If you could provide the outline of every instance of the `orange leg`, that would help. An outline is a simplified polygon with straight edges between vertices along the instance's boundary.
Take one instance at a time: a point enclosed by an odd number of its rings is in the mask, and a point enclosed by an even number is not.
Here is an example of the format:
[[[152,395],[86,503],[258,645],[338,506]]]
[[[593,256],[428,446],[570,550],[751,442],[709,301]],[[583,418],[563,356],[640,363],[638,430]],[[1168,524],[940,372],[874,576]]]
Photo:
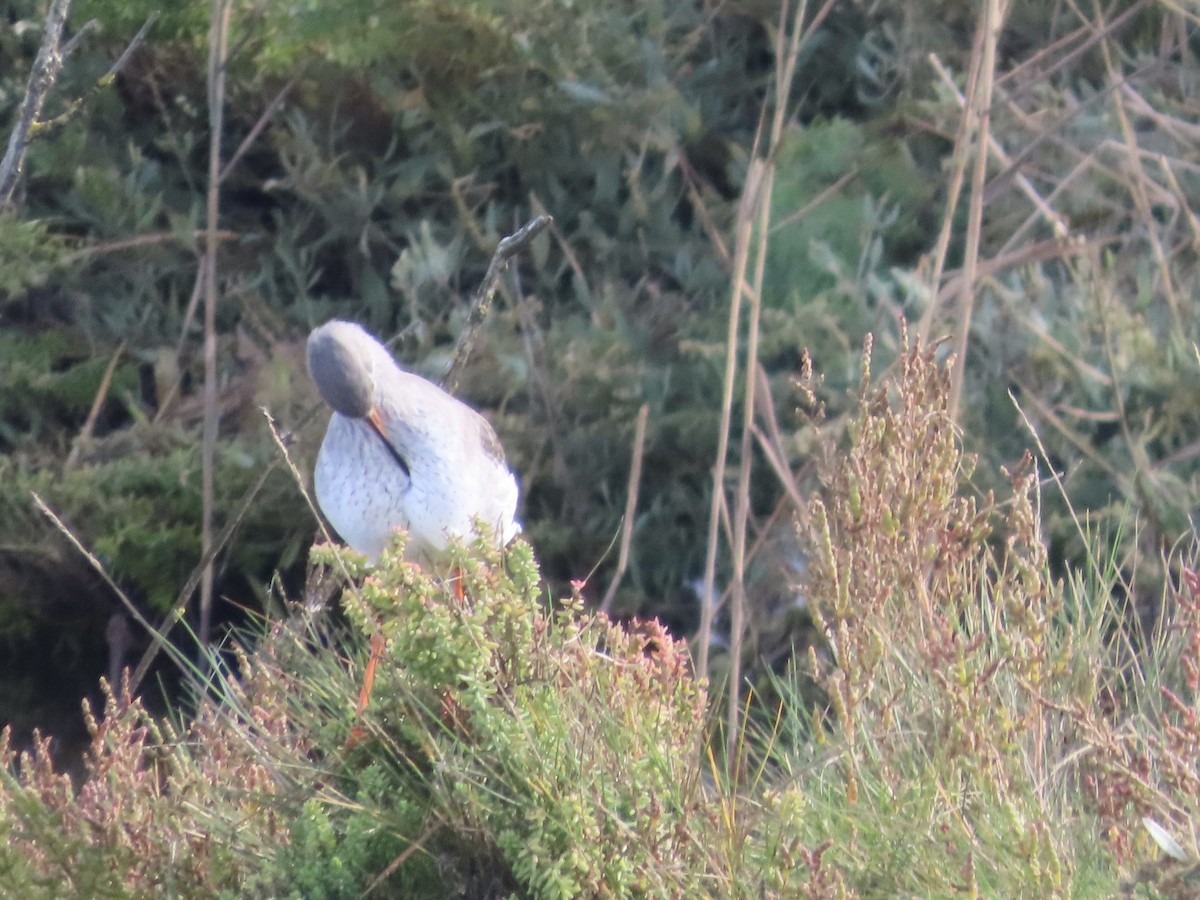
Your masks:
[[[362,687],[361,687],[356,706],[356,717],[360,717],[369,704],[369,700],[376,674],[377,668],[385,646],[385,640],[381,634],[376,633],[371,637],[370,648],[370,655],[365,669]]]
[[[385,641],[382,635],[377,632],[371,637],[369,658],[365,668],[363,681],[356,704],[355,717],[355,723],[352,727],[346,745],[347,750],[354,747],[366,737],[366,732],[358,723],[368,705],[378,665],[385,647]]]
[[[377,632],[372,636],[370,644],[370,654],[364,672],[363,682],[356,703],[355,717],[356,723],[352,728],[346,745],[347,749],[354,747],[365,738],[366,732],[357,722],[362,716],[368,706],[377,670],[385,645],[384,637]],[[465,595],[462,571],[456,569],[453,575],[453,593],[455,601],[461,606],[465,601]]]

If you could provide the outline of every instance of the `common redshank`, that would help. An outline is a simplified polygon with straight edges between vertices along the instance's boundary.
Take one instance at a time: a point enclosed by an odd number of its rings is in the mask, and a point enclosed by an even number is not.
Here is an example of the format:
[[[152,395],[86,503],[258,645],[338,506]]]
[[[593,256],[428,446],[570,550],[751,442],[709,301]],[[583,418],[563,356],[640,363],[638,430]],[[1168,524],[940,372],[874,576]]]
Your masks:
[[[452,537],[469,538],[476,530],[476,520],[490,527],[498,547],[506,545],[521,529],[515,518],[518,488],[494,429],[481,415],[423,377],[402,370],[381,343],[355,323],[333,320],[313,330],[307,342],[308,370],[322,398],[334,411],[316,462],[314,481],[317,501],[328,521],[347,544],[374,561],[388,545],[394,528],[408,531],[407,557],[417,561],[435,558]]]
[[[480,522],[490,527],[497,546],[505,546],[521,529],[514,517],[519,492],[494,430],[481,415],[426,379],[401,369],[384,346],[357,324],[335,320],[314,329],[307,342],[308,369],[317,389],[333,412],[316,464],[313,481],[319,507],[344,542],[374,561],[389,544],[394,528],[407,530],[406,557],[415,561],[436,559],[452,537],[468,538]],[[376,671],[384,650],[384,637],[375,633],[356,705],[355,719],[360,720],[369,702]],[[346,743],[348,749],[363,739],[365,731],[355,724]],[[455,578],[455,596],[462,601],[462,584]]]

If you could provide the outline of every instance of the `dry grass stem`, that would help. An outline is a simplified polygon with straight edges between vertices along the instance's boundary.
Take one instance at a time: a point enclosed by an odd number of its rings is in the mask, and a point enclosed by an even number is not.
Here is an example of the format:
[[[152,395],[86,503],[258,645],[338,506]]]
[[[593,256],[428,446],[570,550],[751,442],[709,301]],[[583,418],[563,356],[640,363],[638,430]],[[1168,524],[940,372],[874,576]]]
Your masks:
[[[996,72],[996,47],[1006,11],[1001,0],[985,0],[982,22],[983,35],[982,48],[976,92],[964,112],[974,123],[974,166],[969,204],[962,288],[960,292],[955,326],[955,366],[953,371],[949,399],[950,415],[958,420],[967,360],[971,321],[974,308],[989,155],[992,88]]]
[[[715,603],[716,566],[718,551],[718,533],[725,502],[725,480],[737,363],[743,290],[749,258],[753,211],[758,203],[765,166],[757,154],[752,160],[738,209],[732,281],[733,285],[726,339],[726,352],[718,435],[718,445],[712,471],[712,490],[706,546],[706,559],[702,590],[697,671],[702,678],[707,678]]]
[[[1012,177],[1019,188],[1032,203],[1036,211],[1050,226],[1053,234],[1059,240],[1065,240],[1070,234],[1070,228],[1064,217],[1048,205],[1025,175],[1015,168],[1016,163],[1001,145],[998,139],[989,131],[980,135],[980,140],[985,140],[987,149],[1004,168],[1012,170]],[[960,106],[965,112],[967,107],[967,99],[956,87],[952,77],[938,58],[934,57],[930,60],[943,83],[953,94]],[[992,52],[994,55],[994,39]]]
[[[221,144],[223,137],[227,53],[232,4],[229,0],[212,0],[211,12],[208,69],[209,146],[208,186],[206,196],[206,222],[205,263],[201,270],[204,284],[204,410],[202,444],[202,515],[201,532],[202,554],[209,557],[201,576],[198,636],[201,645],[206,646],[210,640],[214,585],[214,570],[212,558],[215,498],[215,451],[219,422],[217,406],[218,385],[216,312],[218,303],[217,258],[219,243],[217,235],[220,210]]]
[[[85,422],[74,442],[65,464],[67,468],[73,467],[77,461],[82,447],[91,437],[94,431],[97,420],[106,400],[116,368],[128,345],[128,340],[123,340],[111,357],[102,377]]]
[[[965,108],[959,119],[951,159],[953,163],[947,191],[946,205],[937,241],[928,266],[928,284],[931,300],[921,316],[916,328],[916,339],[923,342],[930,340],[932,326],[940,311],[937,300],[950,244],[952,238],[958,204],[961,198],[969,155],[967,151],[972,133],[972,119]],[[985,17],[980,17],[974,36],[971,57],[972,63],[968,76],[966,95],[974,98],[978,82],[986,24]],[[930,62],[936,69],[938,65],[934,54],[930,54]]]
[[[640,484],[649,409],[649,404],[643,404],[639,410],[636,422],[627,492],[627,498],[622,523],[622,527],[617,566],[599,608],[601,612],[607,614],[611,612],[617,590],[628,566]]]

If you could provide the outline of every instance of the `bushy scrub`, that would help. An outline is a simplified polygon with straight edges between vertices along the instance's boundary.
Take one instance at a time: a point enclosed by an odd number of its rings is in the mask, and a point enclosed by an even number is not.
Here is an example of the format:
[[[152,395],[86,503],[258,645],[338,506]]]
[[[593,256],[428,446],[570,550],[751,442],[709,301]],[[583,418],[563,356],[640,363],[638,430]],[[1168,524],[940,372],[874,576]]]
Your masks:
[[[407,896],[443,896],[451,888],[477,895],[501,887],[541,897],[647,894],[667,896],[704,890],[711,860],[700,832],[710,825],[701,778],[706,693],[690,672],[686,648],[654,622],[617,625],[602,616],[585,616],[578,598],[548,609],[528,544],[518,542],[501,556],[485,540],[452,552],[455,577],[405,562],[398,547],[370,571],[350,552],[327,547],[317,553],[325,566],[354,577],[344,596],[351,632],[319,624],[300,609],[265,630],[254,653],[238,652],[237,677],[212,655],[213,675],[195,669],[198,708],[188,725],[173,728],[148,716],[140,702],[111,692],[102,718],[88,718],[94,740],[79,790],[53,767],[47,741],[19,757],[3,744],[0,826],[7,838],[3,858],[16,883],[34,890],[65,880],[91,896],[139,895],[162,887],[187,897],[249,889],[303,896],[356,896],[375,880]],[[383,650],[369,708],[355,718],[356,677],[343,665],[337,646],[365,647],[370,637],[383,638]],[[314,570],[314,593],[331,574]]]

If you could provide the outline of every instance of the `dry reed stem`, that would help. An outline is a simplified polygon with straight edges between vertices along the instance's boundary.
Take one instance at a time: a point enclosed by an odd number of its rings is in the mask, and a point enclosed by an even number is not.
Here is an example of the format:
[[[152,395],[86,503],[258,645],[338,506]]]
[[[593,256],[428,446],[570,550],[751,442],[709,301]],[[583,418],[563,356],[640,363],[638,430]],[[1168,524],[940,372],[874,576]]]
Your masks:
[[[1064,217],[1048,205],[1025,175],[1015,168],[1016,164],[990,131],[981,137],[986,138],[987,149],[1004,168],[1012,170],[1013,179],[1023,194],[1030,200],[1038,214],[1048,223],[1056,239],[1064,240],[1070,235],[1070,228]],[[952,92],[960,107],[965,111],[967,103],[966,97],[957,89],[950,74],[936,56],[931,56],[931,61],[944,85]]]
[[[715,609],[715,579],[719,528],[725,493],[724,481],[727,458],[737,364],[737,354],[744,281],[748,264],[751,233],[750,215],[758,201],[764,165],[758,154],[758,140],[756,136],[754,151],[736,218],[731,304],[728,321],[726,353],[718,436],[718,448],[712,471],[712,491],[706,549],[706,559],[701,600],[701,615],[698,656],[696,670],[700,678],[707,679],[712,626]]]
[[[201,646],[207,646],[210,637],[214,584],[214,569],[212,560],[215,494],[215,449],[219,422],[217,412],[217,337],[216,333],[218,224],[220,205],[221,150],[224,122],[226,64],[228,57],[228,40],[232,7],[230,0],[212,0],[209,42],[208,75],[208,97],[210,129],[204,276],[204,372],[204,415],[202,445],[202,513],[201,534],[202,554],[208,558],[201,575],[198,636]]]
[[[734,225],[735,243],[731,278],[732,284],[717,452],[712,471],[712,495],[707,536],[696,671],[701,678],[708,678],[712,625],[717,605],[715,587],[719,531],[724,523],[733,558],[731,657],[734,661],[730,684],[729,722],[736,723],[738,717],[741,643],[744,624],[744,576],[746,532],[749,514],[748,483],[752,462],[754,401],[759,307],[770,228],[770,190],[775,157],[789,118],[789,99],[801,48],[830,13],[837,0],[826,0],[804,28],[807,3],[802,1],[792,13],[787,2],[781,6],[775,38],[774,110],[765,149],[763,138],[766,110],[764,104]],[[747,352],[741,458],[733,519],[729,518],[724,482],[728,455],[734,388],[738,371],[738,353],[743,299],[749,299],[751,310]],[[758,227],[755,284],[746,283],[751,240],[755,238],[756,219]],[[731,728],[729,738],[732,748],[736,729]]]
[[[931,299],[916,326],[916,338],[921,343],[928,343],[934,319],[939,311],[938,295],[952,234],[955,217],[965,178],[968,141],[971,135],[969,115],[965,109],[959,120],[952,157],[953,163],[943,220],[931,261],[928,282]],[[972,63],[968,76],[966,96],[975,96],[979,73],[980,51],[983,41],[984,22],[980,20],[974,36],[971,57]],[[936,65],[931,54],[930,63]]]
[[[773,185],[774,165],[768,162],[765,168],[758,206],[757,241],[753,289],[749,293],[748,329],[743,397],[743,416],[737,482],[734,501],[732,550],[733,582],[731,600],[729,695],[728,700],[728,736],[727,759],[734,760],[741,732],[738,728],[741,685],[741,662],[746,618],[745,559],[748,522],[750,514],[750,482],[753,460],[753,427],[757,378],[753,377],[758,367],[758,352],[761,312],[761,298],[770,220],[770,200]],[[777,148],[781,130],[772,129],[771,148]]]
[[[977,85],[965,114],[975,123],[975,161],[968,211],[968,220],[963,270],[963,284],[959,297],[956,321],[955,358],[951,379],[948,407],[952,419],[958,421],[967,361],[968,344],[973,308],[980,248],[984,199],[987,177],[992,87],[995,77],[997,39],[1006,13],[1002,0],[985,0],[982,26],[983,38]]]
[[[617,566],[599,609],[606,614],[610,614],[617,589],[627,569],[639,492],[644,453],[645,437],[650,405],[644,403],[639,410],[636,422],[627,492],[627,500],[622,523],[622,531]]]
[[[713,471],[713,489],[703,588],[698,673],[707,679],[714,603],[718,521],[725,505],[724,478],[732,416],[733,391],[736,378],[742,297],[749,299],[748,325],[739,466],[731,528],[732,582],[731,589],[730,664],[727,712],[727,761],[733,774],[738,771],[741,665],[746,615],[745,569],[747,533],[750,513],[749,487],[753,458],[756,375],[762,292],[770,230],[770,203],[774,173],[774,162],[789,115],[789,99],[800,50],[807,36],[822,22],[832,8],[834,0],[826,0],[806,30],[803,25],[808,3],[800,2],[793,13],[786,1],[781,7],[774,41],[776,98],[765,153],[762,147],[762,119],[755,140],[746,184],[735,220],[736,243],[718,452]],[[758,231],[753,284],[745,284],[751,241]]]

